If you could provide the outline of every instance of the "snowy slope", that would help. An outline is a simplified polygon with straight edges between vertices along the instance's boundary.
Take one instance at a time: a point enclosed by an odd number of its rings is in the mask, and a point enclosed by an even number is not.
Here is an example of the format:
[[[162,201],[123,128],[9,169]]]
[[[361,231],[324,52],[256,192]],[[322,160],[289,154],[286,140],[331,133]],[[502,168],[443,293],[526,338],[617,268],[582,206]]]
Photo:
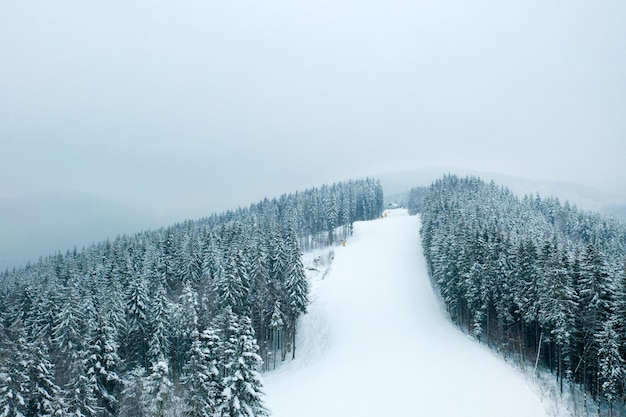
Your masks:
[[[515,370],[459,331],[447,319],[431,288],[419,242],[419,218],[408,216],[404,210],[396,210],[388,218],[356,224],[354,236],[346,246],[335,249],[335,258],[330,271],[315,289],[309,313],[301,322],[296,360],[265,376],[266,403],[275,417],[392,416],[539,417],[548,415],[537,394]]]

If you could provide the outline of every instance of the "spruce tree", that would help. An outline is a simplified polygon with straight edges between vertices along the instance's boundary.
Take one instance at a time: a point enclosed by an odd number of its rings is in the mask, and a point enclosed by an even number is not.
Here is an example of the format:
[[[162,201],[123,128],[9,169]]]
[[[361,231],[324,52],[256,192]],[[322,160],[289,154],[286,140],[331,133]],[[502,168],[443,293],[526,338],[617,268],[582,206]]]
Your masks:
[[[281,349],[283,341],[281,339],[283,336],[284,321],[283,318],[284,315],[281,310],[281,305],[279,299],[275,303],[271,318],[269,327],[271,331],[271,339],[270,339],[272,351],[273,366],[275,370],[276,365],[277,349]]]
[[[127,325],[124,340],[123,349],[129,366],[137,365],[146,366],[145,360],[149,345],[149,334],[150,330],[148,321],[149,309],[150,310],[147,286],[146,282],[143,277],[139,276],[134,278],[130,281],[128,290],[126,294],[126,321]]]
[[[10,335],[10,339],[4,342],[0,347],[0,415],[3,416],[19,417],[28,415],[28,398],[33,394],[29,371],[32,366],[31,359],[28,354],[27,343],[25,332],[22,326],[21,320],[12,324],[9,330]]]
[[[170,377],[170,368],[166,359],[162,356],[152,362],[149,375],[145,378],[144,387],[142,398],[142,405],[145,415],[152,417],[167,417],[171,416],[172,405],[174,401],[173,394],[173,384]]]
[[[118,353],[117,334],[111,323],[111,314],[107,314],[101,313],[97,322],[91,326],[87,347],[88,355],[86,359],[86,373],[87,377],[95,381],[94,388],[94,393],[98,401],[98,405],[101,410],[101,415],[106,416],[116,416],[119,404],[118,397],[122,387],[122,381],[119,373],[122,369],[122,361]]]
[[[29,374],[30,386],[30,390],[28,398],[28,411],[27,415],[42,417],[48,417],[60,415],[65,407],[61,393],[61,389],[54,381],[54,365],[50,360],[47,346],[41,339],[37,339],[30,344],[28,348],[31,360],[31,365]]]
[[[595,335],[599,346],[598,353],[599,383],[600,381],[602,395],[609,405],[612,414],[614,402],[621,399],[625,389],[624,380],[626,377],[626,364],[620,353],[620,338],[615,328],[615,322],[613,318],[605,322],[601,331]]]
[[[268,412],[263,404],[262,380],[258,370],[263,362],[258,353],[258,348],[249,317],[235,315],[230,308],[226,308],[220,320],[222,336],[223,368],[222,384],[223,388],[216,409],[218,417],[242,417],[267,416]]]
[[[185,390],[184,400],[185,404],[184,415],[188,417],[211,417],[215,416],[217,400],[222,391],[219,357],[220,340],[214,329],[210,328],[200,333],[196,329],[192,335],[193,342],[189,354],[189,360],[185,365],[181,383]]]
[[[128,371],[123,380],[123,391],[122,389],[119,410],[119,417],[148,417],[150,416],[144,406],[143,396],[146,383],[146,373],[144,367],[137,367]]]

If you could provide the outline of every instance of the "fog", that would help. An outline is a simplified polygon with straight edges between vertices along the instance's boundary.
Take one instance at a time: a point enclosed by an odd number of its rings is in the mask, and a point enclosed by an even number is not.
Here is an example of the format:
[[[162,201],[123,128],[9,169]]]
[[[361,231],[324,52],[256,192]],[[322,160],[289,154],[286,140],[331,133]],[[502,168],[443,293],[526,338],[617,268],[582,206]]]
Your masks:
[[[27,226],[42,221],[55,224],[58,230],[75,228],[81,204],[68,204],[53,216],[32,215],[32,210],[47,211],[44,195],[67,203],[90,198],[102,207],[116,207],[114,217],[145,220],[114,223],[101,232],[75,239],[77,244],[187,218],[198,217],[322,183],[406,169],[446,167],[498,173],[535,180],[577,183],[607,192],[618,203],[626,200],[626,76],[626,4],[622,1],[367,1],[331,0],[301,1],[132,1],[83,2],[75,0],[40,2],[0,2],[0,213],[6,214],[0,224],[0,260]],[[40,244],[49,239],[34,232],[29,239]],[[59,242],[40,251],[63,250]],[[102,212],[92,220],[101,222]]]

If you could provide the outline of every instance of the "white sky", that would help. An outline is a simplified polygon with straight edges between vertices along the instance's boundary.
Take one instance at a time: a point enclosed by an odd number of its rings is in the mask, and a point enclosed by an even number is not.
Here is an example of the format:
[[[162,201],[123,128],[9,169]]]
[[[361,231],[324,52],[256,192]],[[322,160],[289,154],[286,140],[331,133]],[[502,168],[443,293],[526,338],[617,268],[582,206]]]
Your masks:
[[[346,0],[188,1],[0,1],[0,196],[59,191],[87,192],[155,215],[173,212],[193,217],[316,185],[391,170],[444,165],[543,179],[580,182],[626,195],[626,1],[557,0],[461,1]]]

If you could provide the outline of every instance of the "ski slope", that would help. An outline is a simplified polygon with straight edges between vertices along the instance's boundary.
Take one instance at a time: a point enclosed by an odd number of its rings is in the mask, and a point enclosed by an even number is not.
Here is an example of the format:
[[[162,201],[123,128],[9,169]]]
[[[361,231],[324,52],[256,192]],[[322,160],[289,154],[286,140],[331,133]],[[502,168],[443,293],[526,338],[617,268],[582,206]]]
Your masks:
[[[430,285],[418,235],[420,223],[417,216],[408,216],[404,210],[393,210],[388,218],[355,224],[355,233],[345,247],[335,248],[335,259],[327,276],[314,285],[312,304],[300,324],[295,360],[264,376],[266,403],[274,417],[348,417],[377,416],[540,417],[548,415],[535,389],[527,384],[519,373],[489,351],[452,326],[446,317]]]

